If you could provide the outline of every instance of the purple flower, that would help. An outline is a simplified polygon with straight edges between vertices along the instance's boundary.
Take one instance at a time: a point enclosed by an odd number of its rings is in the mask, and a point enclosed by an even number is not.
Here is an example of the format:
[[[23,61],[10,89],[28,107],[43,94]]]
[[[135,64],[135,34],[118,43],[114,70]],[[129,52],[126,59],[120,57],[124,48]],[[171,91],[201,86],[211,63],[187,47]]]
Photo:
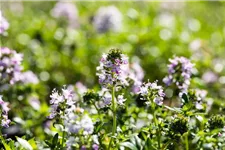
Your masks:
[[[123,55],[121,51],[117,49],[111,49],[109,53],[107,54],[103,54],[101,60],[100,59],[100,64],[97,68],[98,73],[97,74],[98,78],[99,76],[99,82],[103,87],[107,87],[114,84],[115,85],[128,85],[128,81],[126,79],[128,76],[124,69],[123,68],[128,66],[128,57],[124,55]]]
[[[62,118],[65,117],[61,115],[63,111],[65,111],[66,108],[69,107],[75,103],[74,96],[73,92],[68,88],[64,87],[62,90],[62,93],[60,93],[55,89],[53,90],[51,95],[50,96],[51,99],[50,100],[51,107],[50,111],[50,115],[47,117],[50,119],[52,119],[55,118],[57,115]],[[62,107],[58,107],[60,106],[62,106],[60,105],[66,105]]]
[[[202,78],[204,82],[209,84],[210,83],[214,83],[218,80],[218,76],[213,72],[211,71],[206,71],[202,76]]]
[[[3,83],[6,84],[11,83],[9,84],[14,84],[19,81],[21,80],[21,72],[22,68],[21,64],[23,57],[23,55],[18,53],[15,51],[5,47],[1,47],[0,50],[0,76],[2,80]]]
[[[163,101],[165,94],[163,91],[162,86],[157,85],[157,81],[156,81],[152,83],[149,82],[144,84],[140,87],[140,91],[138,93],[142,96],[142,100],[147,100],[148,105],[149,103],[151,104],[152,102],[156,103],[156,104],[161,106],[163,103]]]
[[[198,89],[190,89],[192,90],[188,90],[188,95],[189,95],[191,100],[192,100],[195,105],[195,108],[199,110],[203,109],[204,107],[203,108],[203,103],[206,103],[205,99],[207,95],[207,91]]]
[[[138,62],[136,60],[135,62],[131,64],[129,70],[128,69],[129,78],[134,82],[132,86],[132,92],[136,94],[140,91],[140,87],[142,83],[142,81],[144,77],[144,72],[142,68]]]
[[[65,2],[57,2],[55,6],[51,11],[51,15],[56,18],[62,18],[60,19],[65,18],[67,22],[68,20],[69,26],[69,27],[74,28],[78,27],[79,26],[78,19],[78,11],[76,7],[73,3]]]
[[[87,91],[87,87],[82,83],[81,82],[77,82],[75,85],[75,86],[77,89],[78,94],[82,95],[83,94]]]
[[[20,78],[21,81],[26,84],[38,84],[39,82],[39,80],[37,76],[31,71],[28,71],[21,73]]]
[[[117,103],[120,105],[124,105],[124,103],[126,100],[123,95],[118,95],[117,99]]]
[[[83,145],[80,150],[87,150],[86,146],[84,145]]]
[[[72,148],[72,146],[75,142],[75,138],[71,136],[70,136],[66,142],[67,149],[71,150],[70,149],[72,150],[71,146]]]
[[[106,93],[103,98],[104,103],[105,105],[109,105],[110,104],[112,99],[112,95],[110,93]]]
[[[0,114],[1,122],[1,126],[6,128],[9,127],[10,122],[11,122],[8,118],[8,111],[10,110],[8,106],[9,103],[8,102],[4,102],[1,95],[0,96]]]
[[[84,114],[83,113],[83,109],[82,111],[78,110],[81,108],[75,107],[71,107],[66,110],[65,115],[63,119],[66,130],[67,131],[72,134],[75,134],[88,135],[92,134],[94,130],[94,126],[92,121],[90,117],[88,115]]]
[[[9,24],[7,20],[2,16],[2,12],[0,10],[0,34],[2,34],[9,28]]]
[[[122,25],[122,15],[120,11],[114,6],[109,6],[107,7],[103,7],[99,8],[94,18],[93,24],[95,28],[98,32],[103,33],[108,31],[111,30],[115,32],[119,31],[121,29]]]
[[[166,76],[163,80],[164,83],[168,86],[172,84],[173,82],[177,87],[177,88],[181,90],[181,93],[187,92],[187,90],[190,84],[190,82],[192,71],[194,64],[191,63],[190,60],[184,57],[174,57],[173,59],[169,59],[170,63],[168,66],[168,76]]]
[[[98,150],[99,148],[100,147],[96,144],[93,144],[92,147],[93,150]]]

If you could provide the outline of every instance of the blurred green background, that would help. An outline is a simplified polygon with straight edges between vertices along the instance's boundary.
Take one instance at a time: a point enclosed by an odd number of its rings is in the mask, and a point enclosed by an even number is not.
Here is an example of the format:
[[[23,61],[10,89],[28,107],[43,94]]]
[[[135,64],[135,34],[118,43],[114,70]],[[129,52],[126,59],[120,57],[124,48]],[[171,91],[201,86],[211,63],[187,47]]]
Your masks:
[[[36,92],[42,100],[47,100],[52,89],[67,84],[74,84],[79,80],[90,88],[98,86],[98,80],[96,76],[96,67],[102,54],[112,48],[118,48],[122,49],[124,53],[128,55],[133,62],[139,60],[145,72],[145,80],[149,79],[150,81],[159,80],[160,84],[167,71],[168,59],[174,55],[179,56],[185,56],[189,58],[196,64],[192,82],[192,87],[207,89],[210,96],[220,98],[225,98],[225,2],[145,2],[72,2],[77,7],[78,17],[77,23],[80,26],[75,28],[68,27],[68,21],[52,17],[51,11],[57,2],[1,2],[1,8],[3,15],[8,21],[10,25],[6,35],[1,37],[1,46],[8,47],[24,54],[24,70],[31,70],[37,75],[40,80]],[[117,6],[123,17],[121,30],[118,32],[109,31],[104,33],[98,33],[93,26],[93,18],[99,8],[103,6],[109,6],[112,5]]]

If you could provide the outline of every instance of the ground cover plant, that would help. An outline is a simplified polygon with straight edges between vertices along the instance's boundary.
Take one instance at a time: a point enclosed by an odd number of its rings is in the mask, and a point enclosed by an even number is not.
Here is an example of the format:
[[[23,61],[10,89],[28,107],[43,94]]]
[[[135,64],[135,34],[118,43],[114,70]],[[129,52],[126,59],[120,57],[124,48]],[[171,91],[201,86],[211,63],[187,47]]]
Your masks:
[[[221,2],[102,2],[93,3],[87,2],[60,2],[1,2],[0,25],[1,46],[0,55],[0,149],[13,150],[103,150],[197,150],[225,150],[225,26],[225,3]]]

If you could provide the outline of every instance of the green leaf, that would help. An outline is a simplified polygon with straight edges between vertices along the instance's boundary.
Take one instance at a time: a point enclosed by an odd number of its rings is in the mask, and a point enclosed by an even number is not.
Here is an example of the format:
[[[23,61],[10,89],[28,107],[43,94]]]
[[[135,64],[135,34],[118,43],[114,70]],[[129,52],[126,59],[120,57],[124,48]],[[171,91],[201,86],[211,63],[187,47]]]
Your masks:
[[[45,143],[50,147],[52,147],[52,143],[46,140],[45,139]]]
[[[124,142],[119,145],[122,146],[132,149],[130,150],[138,150],[136,146],[132,143],[128,142]]]
[[[12,140],[7,144],[10,146],[11,150],[15,150],[15,144],[13,140]]]
[[[172,111],[180,113],[182,112],[180,108],[178,108],[174,107],[174,108],[164,105],[164,107]]]
[[[189,101],[187,94],[183,93],[182,98],[183,99],[185,104],[187,104]]]
[[[37,146],[35,141],[33,137],[32,139],[31,139],[28,141],[30,145],[31,145],[33,149],[37,149]]]
[[[10,146],[8,145],[3,141],[2,142],[4,146],[5,150],[11,150]]]
[[[57,145],[58,141],[58,133],[56,133],[53,138],[52,141],[52,145],[55,146]]]
[[[16,138],[17,140],[22,147],[27,150],[33,150],[32,146],[31,146],[27,140],[17,137]]]
[[[150,138],[149,137],[145,143],[144,148],[146,150],[157,150],[153,145],[153,144]]]

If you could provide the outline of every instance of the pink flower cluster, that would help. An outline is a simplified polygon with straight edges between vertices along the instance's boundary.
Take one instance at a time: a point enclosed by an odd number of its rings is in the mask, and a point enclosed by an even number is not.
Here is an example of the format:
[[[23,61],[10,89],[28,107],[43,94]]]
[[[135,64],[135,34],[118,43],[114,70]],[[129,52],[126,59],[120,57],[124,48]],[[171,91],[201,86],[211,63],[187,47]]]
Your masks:
[[[50,101],[51,106],[50,115],[48,117],[49,119],[53,119],[54,118],[58,115],[60,117],[65,117],[62,114],[64,110],[65,112],[66,107],[69,106],[73,105],[75,102],[73,98],[74,97],[73,92],[73,91],[69,89],[63,88],[62,90],[62,94],[60,93],[55,89],[53,90],[51,95],[50,96],[51,100]]]
[[[167,86],[171,85],[173,82],[181,91],[181,93],[186,93],[188,88],[190,84],[190,82],[192,71],[194,64],[191,63],[190,60],[184,57],[176,57],[172,59],[169,59],[170,63],[168,66],[168,71],[169,75],[164,78],[163,81]]]
[[[9,28],[9,24],[7,20],[2,16],[2,12],[0,10],[0,34],[2,34]]]
[[[6,128],[9,127],[10,122],[11,122],[8,118],[8,111],[10,110],[8,106],[9,103],[8,102],[4,102],[2,99],[2,97],[0,94],[0,112],[1,126]]]
[[[157,85],[157,80],[156,82],[150,83],[150,82],[143,84],[140,88],[139,94],[142,96],[141,100],[146,100],[147,102],[145,103],[150,104],[151,104],[151,100],[153,100],[154,104],[155,102],[156,104],[161,106],[163,104],[163,100],[165,96],[165,92],[164,94],[162,86]]]
[[[6,83],[14,84],[20,80],[21,72],[22,68],[21,63],[23,59],[23,55],[19,53],[18,53],[14,50],[10,50],[9,48],[5,47],[1,47],[0,50],[0,74],[1,82]]]
[[[114,49],[113,49],[108,53],[110,54],[103,54],[101,59],[100,62],[100,66],[97,67],[97,71],[98,71],[97,75],[99,78],[99,82],[102,86],[115,85],[119,85],[117,84],[124,85],[129,85],[128,81],[126,80],[128,76],[126,75],[128,74],[124,73],[124,69],[122,68],[126,68],[128,65],[128,57],[125,55],[121,53],[121,51]]]

